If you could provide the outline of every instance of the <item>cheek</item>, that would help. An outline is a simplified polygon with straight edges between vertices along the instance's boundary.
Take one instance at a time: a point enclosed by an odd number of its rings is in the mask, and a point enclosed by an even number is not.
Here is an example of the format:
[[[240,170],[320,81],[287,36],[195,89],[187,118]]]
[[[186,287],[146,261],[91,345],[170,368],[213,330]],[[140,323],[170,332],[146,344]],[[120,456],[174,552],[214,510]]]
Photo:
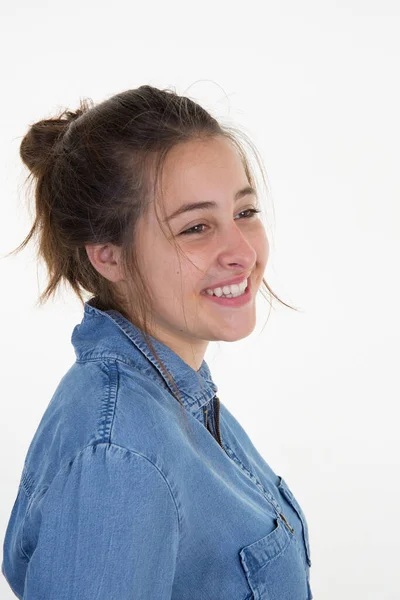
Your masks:
[[[178,262],[175,249],[166,242],[161,235],[157,235],[149,230],[149,235],[141,239],[137,246],[139,260],[141,268],[145,274],[146,278],[153,286],[161,283],[165,286],[169,286],[173,285],[174,277],[179,270],[179,262]]]
[[[262,225],[260,229],[254,236],[253,241],[253,246],[257,254],[257,262],[261,264],[266,264],[268,260],[270,248],[269,245],[269,241],[265,230]]]
[[[265,258],[265,262],[267,262],[269,255],[270,249],[269,242],[268,238],[266,234],[264,234],[264,248]]]
[[[153,250],[152,259],[147,261],[147,274],[152,290],[156,294],[159,301],[176,301],[177,298],[184,298],[191,295],[193,291],[198,285],[199,278],[201,278],[201,272],[189,261],[183,256],[178,256],[174,248],[169,249],[164,247],[158,249],[157,253]],[[201,267],[194,259],[193,264]]]

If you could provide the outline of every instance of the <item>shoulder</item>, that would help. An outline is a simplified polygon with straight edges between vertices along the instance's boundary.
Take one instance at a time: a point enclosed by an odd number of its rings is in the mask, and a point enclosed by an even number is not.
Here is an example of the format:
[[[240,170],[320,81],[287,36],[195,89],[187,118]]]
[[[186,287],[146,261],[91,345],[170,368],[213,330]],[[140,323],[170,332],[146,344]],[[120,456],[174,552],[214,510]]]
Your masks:
[[[72,488],[86,487],[88,492],[95,493],[106,493],[106,489],[113,495],[118,494],[133,493],[133,487],[140,495],[145,491],[168,490],[172,499],[173,497],[170,484],[163,472],[149,457],[137,451],[112,443],[99,442],[82,448],[76,455],[62,463],[51,484],[50,488],[58,487],[57,480],[61,481],[63,495],[67,492],[66,481],[71,481],[67,484]]]
[[[161,450],[174,434],[174,428],[178,426],[180,406],[172,395],[152,378],[115,359],[105,358],[74,363],[60,381],[43,415],[29,447],[24,466],[24,471],[32,489],[49,485],[55,474],[71,467],[75,461],[95,460],[101,456],[113,461],[125,461],[125,465],[132,463],[150,466],[162,473],[164,464]]]
[[[170,484],[162,471],[147,457],[135,451],[113,444],[101,442],[84,447],[74,456],[60,464],[59,469],[47,483],[33,492],[26,509],[25,518],[25,536],[24,543],[27,556],[32,545],[32,532],[35,538],[39,528],[42,536],[49,536],[52,548],[56,542],[54,532],[67,538],[76,530],[82,538],[88,530],[95,536],[99,545],[109,535],[113,536],[118,528],[121,537],[133,531],[147,533],[149,522],[157,529],[166,528],[177,540],[180,534],[181,520],[177,502]],[[99,528],[101,522],[101,535]]]

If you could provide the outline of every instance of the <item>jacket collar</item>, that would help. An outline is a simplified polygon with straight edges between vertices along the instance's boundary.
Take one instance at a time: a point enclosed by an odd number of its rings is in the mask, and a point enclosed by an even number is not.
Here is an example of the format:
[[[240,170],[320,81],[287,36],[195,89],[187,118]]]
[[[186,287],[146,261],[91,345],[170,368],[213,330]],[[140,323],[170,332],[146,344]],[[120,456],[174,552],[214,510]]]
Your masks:
[[[74,328],[71,338],[71,342],[74,347],[77,360],[82,361],[95,358],[111,358],[118,359],[132,366],[154,380],[167,386],[173,394],[175,390],[148,346],[141,330],[134,325],[118,311],[112,309],[104,311],[95,306],[95,296],[84,303],[84,314],[81,323]],[[213,382],[210,370],[205,360],[197,372],[171,349],[166,345],[152,336],[150,336],[156,350],[165,366],[172,375],[182,397],[182,402],[187,409],[194,412],[211,400],[218,390],[217,385]]]

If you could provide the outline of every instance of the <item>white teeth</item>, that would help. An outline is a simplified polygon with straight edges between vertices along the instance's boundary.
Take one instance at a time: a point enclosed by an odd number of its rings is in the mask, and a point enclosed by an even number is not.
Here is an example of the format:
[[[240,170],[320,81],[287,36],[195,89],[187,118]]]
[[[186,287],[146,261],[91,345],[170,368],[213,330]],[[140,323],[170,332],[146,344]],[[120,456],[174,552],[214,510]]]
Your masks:
[[[247,279],[240,284],[235,284],[216,288],[212,290],[210,289],[205,290],[208,295],[214,295],[218,297],[225,296],[232,297],[236,297],[243,294],[247,286]]]

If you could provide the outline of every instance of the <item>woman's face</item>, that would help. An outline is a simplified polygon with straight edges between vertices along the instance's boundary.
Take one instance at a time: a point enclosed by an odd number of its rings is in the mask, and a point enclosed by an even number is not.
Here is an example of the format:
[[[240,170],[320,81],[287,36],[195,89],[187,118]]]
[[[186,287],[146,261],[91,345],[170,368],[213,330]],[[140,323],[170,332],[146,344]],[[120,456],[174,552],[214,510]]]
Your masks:
[[[139,224],[137,232],[138,253],[141,269],[149,287],[154,304],[152,334],[171,348],[196,370],[200,367],[209,341],[236,341],[248,336],[254,329],[256,322],[256,293],[260,286],[268,258],[269,246],[265,230],[259,216],[247,210],[258,207],[256,195],[250,193],[238,195],[239,191],[250,186],[239,156],[229,140],[219,137],[203,141],[188,142],[175,147],[167,156],[161,181],[165,211],[165,216],[160,207],[157,212],[161,221],[168,216],[175,242],[181,247],[183,255],[175,250],[166,222],[162,222],[163,231],[157,220],[153,203]],[[242,297],[232,300],[222,300],[205,293],[205,289],[236,279],[244,282],[248,277],[250,290]],[[205,204],[172,216],[178,209],[192,203]]]

